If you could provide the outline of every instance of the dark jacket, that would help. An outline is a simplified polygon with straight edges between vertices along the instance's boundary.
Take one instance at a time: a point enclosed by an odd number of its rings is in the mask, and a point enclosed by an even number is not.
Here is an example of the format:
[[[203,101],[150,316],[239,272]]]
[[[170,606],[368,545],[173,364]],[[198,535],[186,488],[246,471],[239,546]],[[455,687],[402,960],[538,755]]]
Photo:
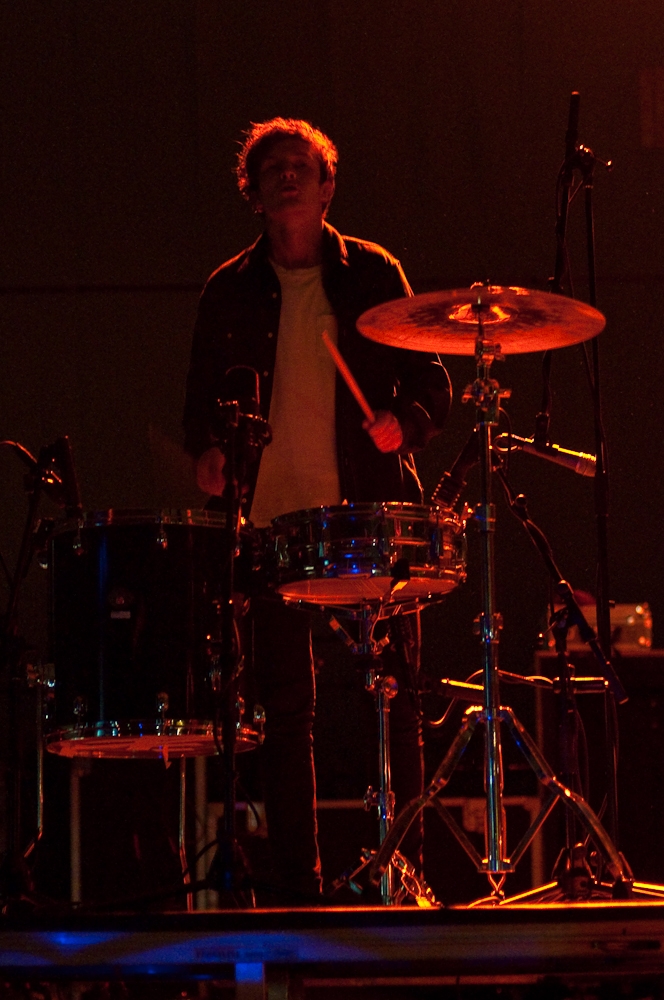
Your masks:
[[[403,501],[422,503],[422,494],[410,453],[424,447],[442,428],[450,406],[451,389],[446,369],[430,355],[387,347],[360,336],[355,321],[366,310],[385,301],[413,294],[398,261],[380,246],[343,236],[325,223],[323,237],[322,275],[324,288],[338,321],[338,346],[373,410],[392,410],[399,420],[405,437],[399,454],[381,454],[361,426],[363,414],[339,375],[336,380],[336,434],[342,497],[351,501]],[[268,242],[263,234],[256,243],[212,273],[202,293],[194,335],[184,415],[185,449],[196,458],[211,445],[217,398],[222,394],[224,373],[234,365],[250,365],[259,372],[261,413],[267,419],[269,415],[281,304],[280,283],[268,259]],[[246,503],[249,511],[258,469],[255,464]]]

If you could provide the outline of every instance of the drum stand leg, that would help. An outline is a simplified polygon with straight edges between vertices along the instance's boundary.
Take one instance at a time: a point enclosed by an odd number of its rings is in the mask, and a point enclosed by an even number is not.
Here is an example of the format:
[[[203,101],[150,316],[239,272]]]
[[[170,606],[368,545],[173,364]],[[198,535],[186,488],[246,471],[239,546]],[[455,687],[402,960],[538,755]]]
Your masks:
[[[395,677],[383,675],[379,653],[388,640],[376,641],[373,637],[373,630],[380,616],[380,610],[369,605],[360,612],[347,612],[350,617],[358,621],[360,629],[359,641],[355,642],[335,617],[328,614],[328,623],[343,639],[353,654],[368,661],[365,676],[365,689],[374,694],[378,719],[378,738],[379,786],[377,790],[370,786],[365,794],[364,803],[366,810],[377,807],[379,823],[379,843],[381,847],[389,835],[394,822],[395,798],[391,785],[390,741],[390,701],[399,692]],[[398,905],[406,893],[410,894],[420,906],[430,907],[436,905],[432,892],[416,872],[407,858],[395,850],[381,874],[380,883],[381,902],[386,906]],[[372,863],[375,853],[364,848],[361,863],[345,872],[330,885],[329,894],[333,894],[344,884],[360,894],[363,890],[355,881],[356,876]]]
[[[186,757],[180,757],[179,780],[179,809],[178,842],[179,855],[184,885],[191,885],[191,875],[189,869],[186,852]],[[187,911],[191,913],[194,909],[194,901],[192,892],[187,892]]]
[[[379,789],[368,788],[364,798],[365,808],[377,807],[379,822],[379,844],[383,843],[389,832],[394,820],[395,797],[391,787],[390,743],[390,700],[397,694],[398,686],[394,677],[381,675],[379,666],[372,666],[367,670],[365,688],[375,695],[378,718],[379,768]],[[395,874],[393,864],[389,864],[381,879],[381,899],[384,905],[395,905],[396,899]]]

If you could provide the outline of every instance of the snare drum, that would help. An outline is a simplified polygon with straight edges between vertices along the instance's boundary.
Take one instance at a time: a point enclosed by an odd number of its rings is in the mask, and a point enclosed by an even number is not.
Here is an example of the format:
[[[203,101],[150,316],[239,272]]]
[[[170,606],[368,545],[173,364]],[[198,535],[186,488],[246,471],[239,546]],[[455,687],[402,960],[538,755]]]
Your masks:
[[[304,510],[278,517],[272,522],[278,591],[287,599],[329,606],[360,605],[368,602],[403,603],[428,600],[449,592],[465,579],[465,524],[455,512],[438,506],[430,507],[406,503],[355,503]]]
[[[51,544],[51,642],[56,681],[55,716],[45,740],[49,751],[69,757],[139,758],[196,756],[216,753],[213,728],[214,706],[209,675],[219,628],[218,600],[227,540],[224,515],[205,511],[112,510],[85,514],[77,525],[68,525],[56,533]],[[244,724],[238,709],[236,751],[252,749],[259,741],[259,733]],[[247,532],[243,547],[251,552],[252,538]]]

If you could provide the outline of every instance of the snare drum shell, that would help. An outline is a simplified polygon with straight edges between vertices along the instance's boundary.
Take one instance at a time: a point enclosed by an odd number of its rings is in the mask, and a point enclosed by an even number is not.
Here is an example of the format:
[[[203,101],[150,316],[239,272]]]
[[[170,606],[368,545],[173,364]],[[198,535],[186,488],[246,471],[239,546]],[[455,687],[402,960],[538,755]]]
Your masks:
[[[457,514],[443,507],[386,502],[382,503],[355,503],[299,511],[276,518],[272,526],[278,590],[285,598],[326,605],[350,605],[371,601],[403,602],[422,600],[449,592],[465,579],[465,526]]]
[[[51,542],[51,646],[56,678],[55,719],[51,727],[58,752],[75,755],[75,751],[56,736],[80,728],[81,735],[96,734],[110,746],[108,753],[97,753],[90,747],[90,756],[149,756],[160,750],[157,746],[148,753],[148,740],[142,741],[143,752],[123,753],[122,739],[158,734],[160,722],[181,724],[182,735],[193,735],[194,721],[214,718],[209,679],[210,662],[208,637],[218,638],[218,598],[227,540],[223,515],[200,512],[108,511],[84,515],[80,525],[64,527]],[[207,733],[208,748],[201,752],[214,752],[211,733]]]

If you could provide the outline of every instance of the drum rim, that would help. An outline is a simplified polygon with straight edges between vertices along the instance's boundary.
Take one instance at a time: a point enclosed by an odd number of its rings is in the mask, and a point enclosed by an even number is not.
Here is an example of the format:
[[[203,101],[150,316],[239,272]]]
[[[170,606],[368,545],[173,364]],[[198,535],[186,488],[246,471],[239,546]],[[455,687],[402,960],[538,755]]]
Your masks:
[[[48,750],[52,744],[68,742],[93,742],[97,740],[146,740],[162,739],[166,741],[196,738],[214,740],[214,722],[207,720],[183,719],[185,720],[167,719],[160,721],[144,719],[121,719],[117,720],[102,720],[81,726],[74,725],[62,726],[45,734],[45,742]],[[260,735],[258,730],[244,724],[236,728],[236,739],[249,744],[260,743]]]
[[[377,502],[362,501],[336,505],[321,505],[317,507],[306,508],[282,514],[272,519],[271,524],[275,529],[285,522],[312,520],[339,515],[360,514],[375,515],[409,515],[430,520],[437,520],[444,519],[457,521],[461,519],[459,514],[449,508],[439,504],[417,504],[405,501],[385,501]]]
[[[110,508],[102,510],[90,510],[82,512],[79,518],[67,520],[58,530],[69,531],[81,528],[99,528],[121,526],[153,526],[157,528],[164,526],[186,526],[226,528],[226,512],[189,508]]]

